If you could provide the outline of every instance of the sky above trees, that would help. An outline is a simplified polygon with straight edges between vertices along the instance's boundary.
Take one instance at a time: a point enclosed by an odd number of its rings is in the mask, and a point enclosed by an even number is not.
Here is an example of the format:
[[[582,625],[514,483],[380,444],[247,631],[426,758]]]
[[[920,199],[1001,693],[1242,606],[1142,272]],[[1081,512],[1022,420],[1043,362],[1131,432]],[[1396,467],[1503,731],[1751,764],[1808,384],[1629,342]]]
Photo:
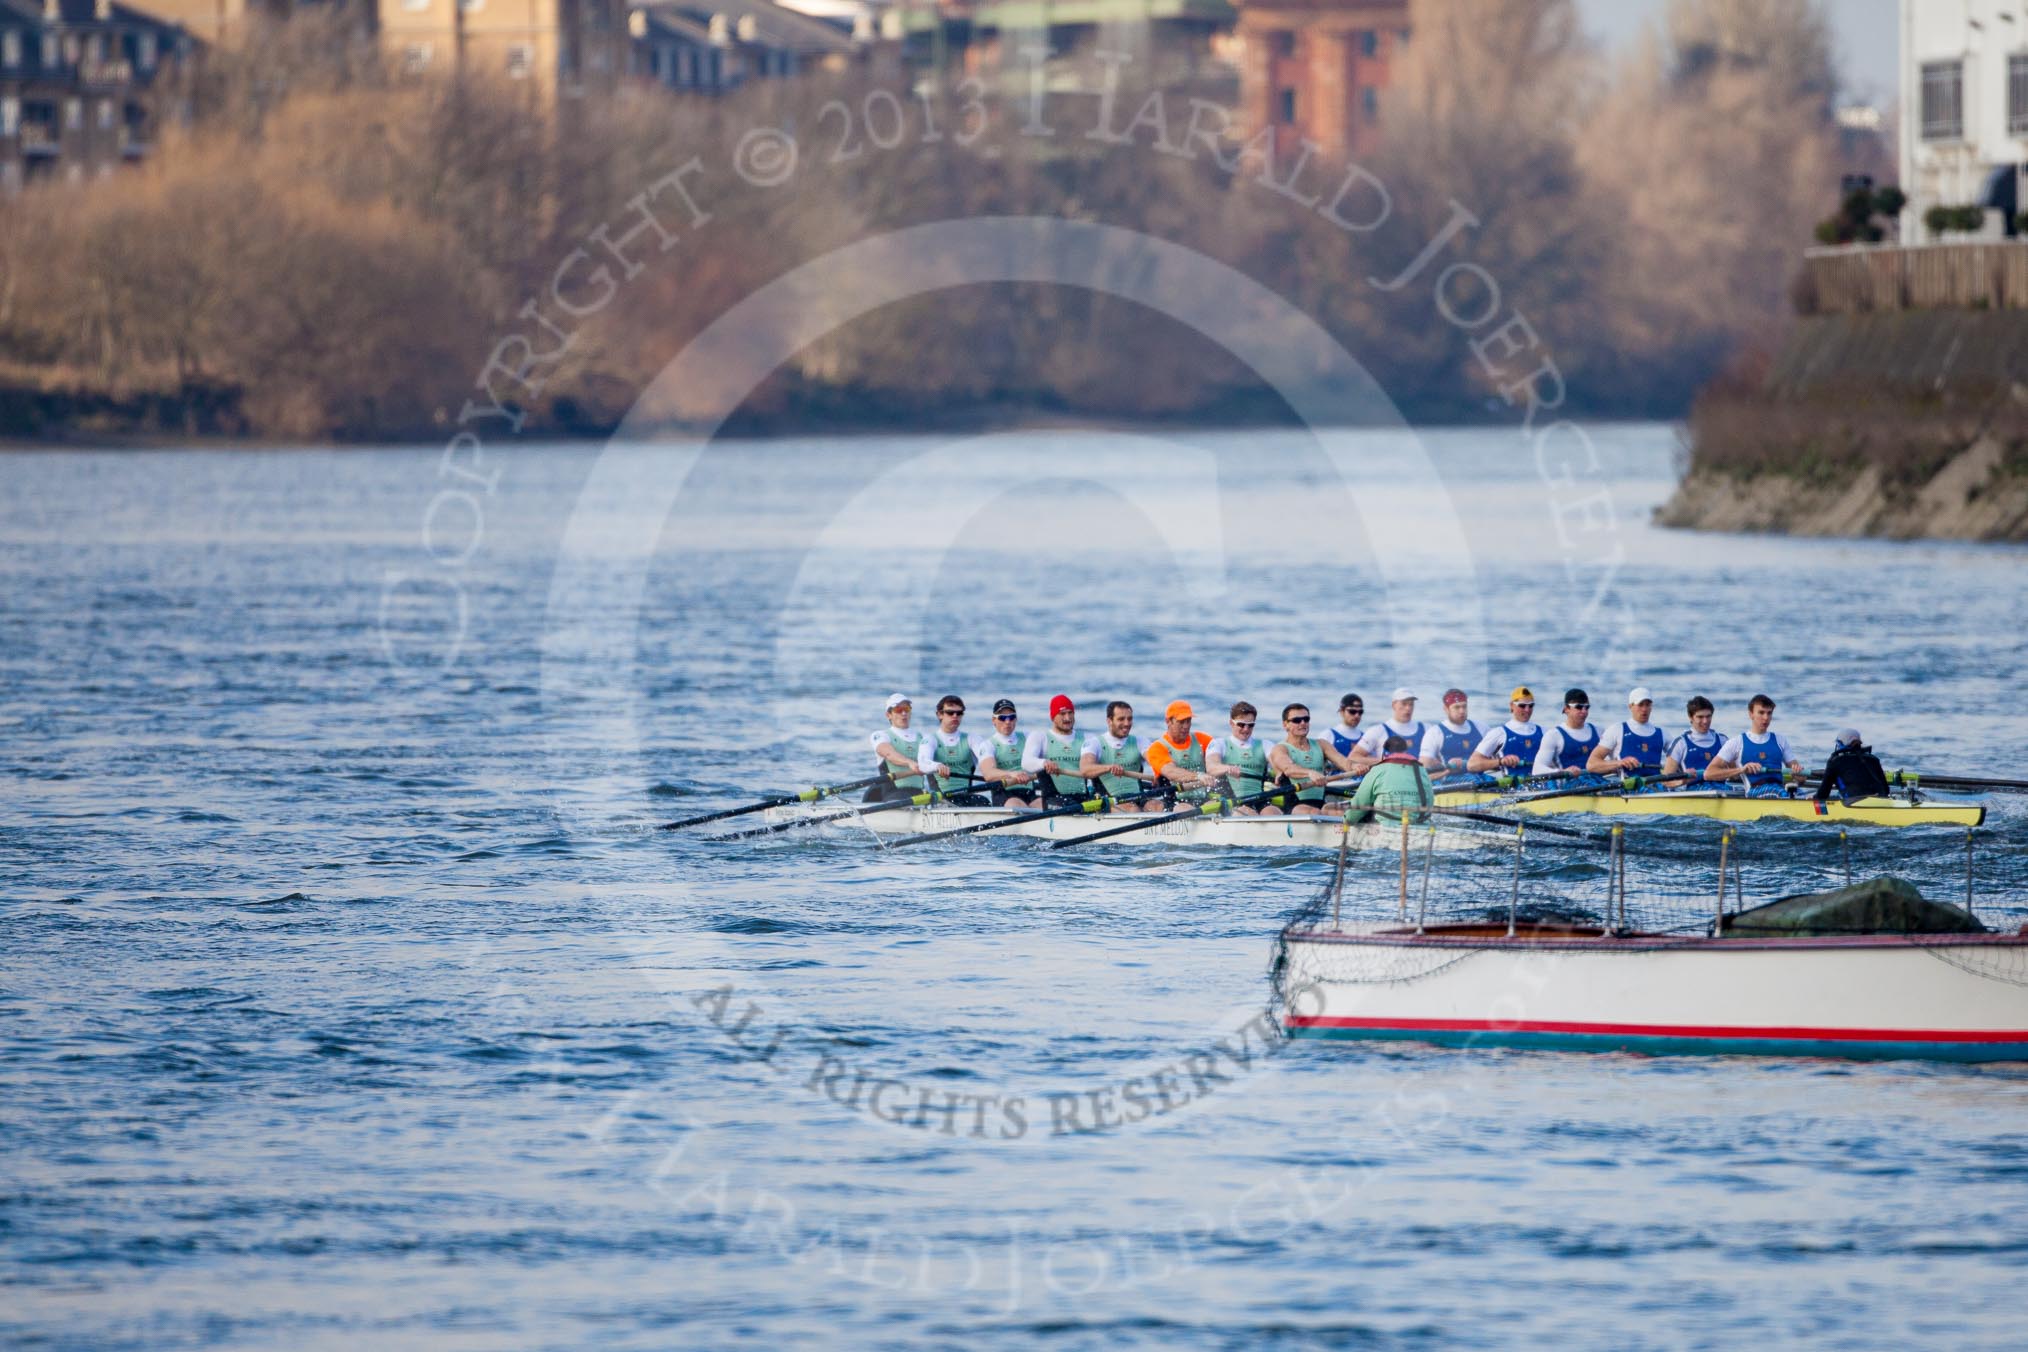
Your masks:
[[[1898,0],[1827,0],[1823,7],[1836,40],[1847,99],[1887,105],[1897,97],[1898,73]],[[1657,26],[1670,0],[1578,0],[1587,26],[1616,48],[1632,41],[1642,30]]]

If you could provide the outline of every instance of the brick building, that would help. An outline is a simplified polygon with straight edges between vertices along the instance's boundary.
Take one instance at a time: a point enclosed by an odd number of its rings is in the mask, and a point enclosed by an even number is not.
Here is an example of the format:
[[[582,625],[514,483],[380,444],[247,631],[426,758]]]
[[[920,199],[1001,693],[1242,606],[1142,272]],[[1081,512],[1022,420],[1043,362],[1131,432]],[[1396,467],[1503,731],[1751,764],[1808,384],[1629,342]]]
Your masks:
[[[1278,158],[1295,154],[1302,140],[1313,141],[1329,159],[1355,158],[1374,145],[1380,129],[1382,93],[1389,84],[1391,69],[1411,37],[1410,0],[1238,0],[1241,130],[1247,137],[1272,126]]]

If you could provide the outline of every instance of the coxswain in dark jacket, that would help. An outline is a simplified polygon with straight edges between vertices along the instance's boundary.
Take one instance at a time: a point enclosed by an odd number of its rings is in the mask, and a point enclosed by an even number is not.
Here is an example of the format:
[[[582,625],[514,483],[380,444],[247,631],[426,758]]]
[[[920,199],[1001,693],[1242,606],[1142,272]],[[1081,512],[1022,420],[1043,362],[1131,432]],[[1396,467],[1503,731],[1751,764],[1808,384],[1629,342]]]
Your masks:
[[[1839,733],[1814,795],[1817,800],[1827,800],[1834,792],[1846,803],[1865,798],[1886,796],[1890,790],[1887,777],[1876,755],[1864,745],[1858,730],[1846,729]]]

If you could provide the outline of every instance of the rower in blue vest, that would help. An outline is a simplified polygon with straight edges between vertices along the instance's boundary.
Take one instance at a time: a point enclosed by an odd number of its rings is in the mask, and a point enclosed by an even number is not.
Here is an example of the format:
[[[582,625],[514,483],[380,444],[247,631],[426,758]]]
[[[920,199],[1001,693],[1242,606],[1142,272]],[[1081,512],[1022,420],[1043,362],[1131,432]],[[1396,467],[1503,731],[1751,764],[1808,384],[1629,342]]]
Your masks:
[[[1664,777],[1680,774],[1701,775],[1722,749],[1726,738],[1711,728],[1715,707],[1708,698],[1698,694],[1687,701],[1686,712],[1691,727],[1676,738],[1664,759],[1662,770]]]
[[[1784,770],[1800,775],[1804,767],[1792,755],[1783,735],[1769,729],[1776,703],[1766,694],[1756,694],[1748,704],[1750,730],[1744,734],[1730,738],[1703,774],[1710,783],[1743,780],[1749,797],[1781,796]]]
[[[1538,776],[1554,775],[1574,776],[1584,773],[1592,751],[1598,743],[1598,730],[1588,726],[1589,697],[1581,688],[1570,688],[1566,693],[1563,704],[1564,722],[1546,731],[1533,767],[1533,773]]]
[[[923,739],[921,734],[911,730],[912,702],[907,695],[898,692],[891,695],[886,702],[888,727],[872,735],[870,740],[877,759],[876,768],[888,775],[888,781],[870,786],[865,796],[865,802],[877,802],[915,795],[922,791],[924,782],[918,768],[918,757]]]
[[[1428,724],[1419,749],[1421,762],[1436,777],[1465,775],[1471,757],[1485,736],[1485,730],[1468,717],[1468,697],[1462,689],[1452,687],[1442,696],[1446,717],[1444,721]]]
[[[1370,768],[1375,761],[1367,756],[1361,745],[1368,730],[1361,726],[1364,709],[1362,697],[1355,693],[1347,693],[1340,698],[1339,721],[1319,738],[1333,767],[1342,773],[1359,774]]]
[[[1532,768],[1545,732],[1531,720],[1536,703],[1532,690],[1524,685],[1515,687],[1510,694],[1510,720],[1488,731],[1467,761],[1467,769],[1478,774]]]
[[[1426,725],[1414,718],[1417,697],[1411,688],[1403,687],[1396,688],[1391,698],[1392,717],[1371,728],[1360,744],[1361,753],[1376,763],[1386,755],[1384,748],[1387,737],[1400,737],[1407,743],[1412,757],[1418,755],[1426,732]]]
[[[1647,686],[1636,686],[1628,695],[1629,718],[1603,732],[1588,759],[1586,768],[1594,774],[1631,774],[1650,777],[1660,774],[1669,740],[1663,730],[1650,722],[1654,700]]]

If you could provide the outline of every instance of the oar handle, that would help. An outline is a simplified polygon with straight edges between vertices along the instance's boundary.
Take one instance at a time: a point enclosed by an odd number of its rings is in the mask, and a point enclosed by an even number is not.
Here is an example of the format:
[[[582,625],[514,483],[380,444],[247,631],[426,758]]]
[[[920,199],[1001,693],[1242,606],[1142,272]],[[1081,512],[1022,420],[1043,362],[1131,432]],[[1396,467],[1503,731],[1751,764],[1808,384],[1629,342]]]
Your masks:
[[[1606,782],[1526,795],[1510,800],[1514,805],[1533,803],[1569,797],[1602,794],[1616,791],[1630,793],[1638,791],[1641,787],[1701,778],[1701,772],[1680,772],[1675,774],[1653,776],[1621,775],[1614,784],[1608,776]]]
[[[1161,795],[1162,790],[1156,789],[1117,800],[1101,795],[1056,808],[1027,812],[1018,812],[1009,817],[911,837],[893,843],[893,849],[1015,826],[1029,822],[1073,815],[1098,815],[1118,803],[1137,802]]]
[[[1232,809],[1256,806],[1272,802],[1279,806],[1293,804],[1300,790],[1293,787],[1279,787],[1237,799],[1213,796],[1188,808],[1077,837],[1051,842],[1049,849],[1059,849],[1109,838],[1197,817],[1222,815]],[[1305,785],[1305,790],[1326,787],[1335,782],[1343,782],[1344,776],[1315,785]]]

